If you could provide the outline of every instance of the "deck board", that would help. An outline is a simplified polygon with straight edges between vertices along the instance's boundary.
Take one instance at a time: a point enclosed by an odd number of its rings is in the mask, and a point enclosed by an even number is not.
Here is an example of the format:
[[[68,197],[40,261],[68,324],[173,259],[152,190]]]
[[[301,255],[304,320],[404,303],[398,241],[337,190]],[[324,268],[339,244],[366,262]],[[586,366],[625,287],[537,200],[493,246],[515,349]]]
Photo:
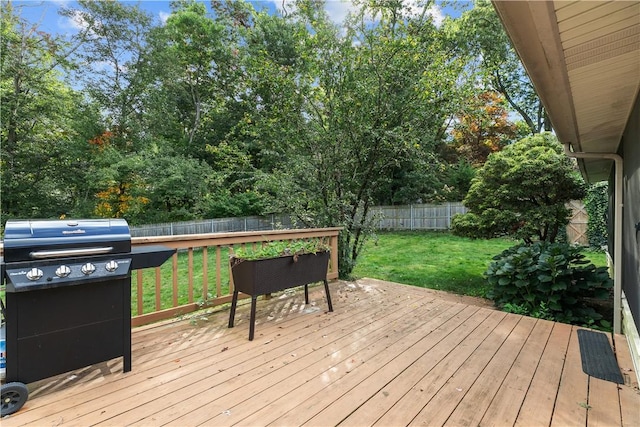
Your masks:
[[[29,425],[99,426],[207,425],[277,426],[452,425],[640,425],[640,398],[625,337],[614,336],[615,349],[626,383],[622,386],[589,377],[582,372],[576,332],[579,328],[492,310],[488,305],[467,304],[460,297],[430,290],[368,279],[352,283],[336,282],[331,284],[335,312],[327,313],[322,286],[312,288],[310,306],[303,305],[303,291],[288,291],[269,300],[258,300],[256,338],[248,342],[248,302],[239,305],[234,328],[227,328],[228,311],[221,310],[134,329],[132,336],[133,371],[123,374],[121,358],[27,385],[32,395],[21,411],[2,420],[2,427]]]
[[[537,366],[515,422],[515,426],[524,427],[535,425],[547,425],[552,417],[563,366],[568,345],[572,330],[570,325],[555,323]]]
[[[521,317],[507,316],[490,334],[465,362],[447,381],[438,391],[436,395],[430,400],[410,422],[411,425],[444,425],[450,416],[456,409],[466,394],[494,357],[521,320]],[[385,418],[380,420],[380,425],[385,425]]]
[[[496,393],[490,395],[492,400],[487,410],[483,415],[479,424],[490,426],[514,425],[539,363],[553,326],[553,322],[538,320],[535,326]],[[471,410],[475,409],[472,405]]]
[[[580,425],[586,425],[588,402],[588,389],[589,376],[585,375],[582,370],[580,353],[576,327],[572,327],[572,332],[570,336],[561,379],[557,394],[556,401],[552,418],[552,427],[559,426],[564,426],[573,424]]]
[[[635,377],[634,366],[629,349],[626,337],[622,335],[615,335],[614,340],[616,357],[625,381],[625,386],[618,387],[618,393],[620,401],[622,424],[630,426],[640,426],[640,410],[638,410],[637,396],[638,394],[638,384]]]
[[[341,425],[371,425],[384,416],[387,412],[392,411],[385,422],[390,422],[389,417],[405,414],[417,414],[428,401],[456,371],[504,317],[504,313],[495,311],[490,313],[482,312],[486,317],[482,320],[475,318],[469,319],[475,324],[473,329],[469,328],[468,334],[462,329],[455,334],[450,334],[437,345],[442,348],[435,350],[442,355],[448,350],[447,355],[439,359],[433,357],[437,352],[429,352],[424,355],[425,362],[418,361],[378,392],[363,405],[351,414]]]

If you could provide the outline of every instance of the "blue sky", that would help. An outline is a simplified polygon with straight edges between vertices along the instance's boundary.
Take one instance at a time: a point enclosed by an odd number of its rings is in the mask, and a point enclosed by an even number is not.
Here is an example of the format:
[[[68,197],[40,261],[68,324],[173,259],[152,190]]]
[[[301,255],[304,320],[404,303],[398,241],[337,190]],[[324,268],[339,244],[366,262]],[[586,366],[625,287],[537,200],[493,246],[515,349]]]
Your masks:
[[[57,12],[60,7],[76,7],[75,1],[69,0],[24,0],[20,1],[14,0],[13,4],[17,7],[21,6],[22,11],[21,16],[31,23],[38,23],[41,30],[54,34],[76,32],[76,25],[67,18],[59,16]],[[138,1],[123,1],[123,3],[138,4],[144,9],[151,13],[158,22],[163,22],[170,13],[170,0],[140,0]],[[328,0],[325,5],[329,15],[334,22],[339,23],[345,18],[352,5],[350,1],[336,0]],[[469,1],[457,1],[455,6],[438,6],[433,10],[432,15],[437,23],[445,15],[459,16],[459,6],[470,5]],[[274,12],[284,4],[288,8],[292,7],[292,0],[286,0],[270,1],[265,0],[251,2],[257,10],[265,9]],[[419,3],[419,0],[407,0],[408,4]],[[202,2],[209,6],[210,0]]]

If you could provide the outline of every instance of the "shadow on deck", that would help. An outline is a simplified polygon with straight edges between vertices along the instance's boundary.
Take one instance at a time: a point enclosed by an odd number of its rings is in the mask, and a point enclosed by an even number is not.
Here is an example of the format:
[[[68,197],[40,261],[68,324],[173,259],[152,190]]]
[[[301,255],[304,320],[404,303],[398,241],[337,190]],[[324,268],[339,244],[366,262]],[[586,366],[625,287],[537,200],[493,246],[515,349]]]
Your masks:
[[[28,385],[32,397],[19,412],[2,420],[2,426],[35,425],[121,426],[128,425],[281,425],[374,425],[391,426],[408,425],[640,425],[640,397],[625,337],[613,336],[613,345],[626,384],[620,385],[590,377],[582,372],[576,327],[495,311],[486,302],[414,287],[364,278],[354,283],[334,282],[331,286],[335,312],[327,313],[322,286],[313,287],[309,305],[305,307],[302,288],[259,301],[255,341],[247,341],[249,308],[246,303],[237,308],[235,328],[227,329],[228,311],[223,310],[133,329],[133,371],[122,374],[122,360],[117,359]]]

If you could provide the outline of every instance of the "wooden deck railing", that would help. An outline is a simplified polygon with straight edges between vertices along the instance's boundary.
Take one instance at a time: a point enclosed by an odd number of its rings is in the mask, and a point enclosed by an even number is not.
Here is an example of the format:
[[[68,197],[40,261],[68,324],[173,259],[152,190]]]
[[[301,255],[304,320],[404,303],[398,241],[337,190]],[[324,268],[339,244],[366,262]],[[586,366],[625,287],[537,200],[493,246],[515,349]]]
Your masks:
[[[228,259],[232,248],[247,245],[256,246],[268,241],[283,241],[310,238],[322,238],[331,246],[331,255],[327,280],[334,280],[338,278],[338,235],[341,228],[315,229],[282,230],[251,232],[218,233],[156,237],[140,237],[132,239],[132,246],[161,245],[177,249],[177,253],[161,267],[135,271],[132,275],[132,325],[137,326],[190,313],[203,308],[216,306],[230,302],[233,285]]]

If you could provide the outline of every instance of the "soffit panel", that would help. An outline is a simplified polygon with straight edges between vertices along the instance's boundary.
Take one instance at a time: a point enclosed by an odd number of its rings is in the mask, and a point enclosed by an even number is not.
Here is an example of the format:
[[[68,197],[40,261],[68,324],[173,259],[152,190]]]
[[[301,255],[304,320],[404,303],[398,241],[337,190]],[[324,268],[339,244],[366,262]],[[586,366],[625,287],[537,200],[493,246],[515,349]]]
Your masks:
[[[558,23],[559,22],[567,20],[575,16],[606,4],[606,1],[554,1],[554,7]]]
[[[577,151],[596,152],[617,152],[621,137],[640,87],[640,1],[578,1],[532,2],[502,1],[494,0],[494,5],[546,108],[559,138],[563,142],[571,142]],[[579,163],[585,177],[592,182],[608,178],[613,163],[609,160],[582,159]]]
[[[576,124],[582,150],[590,152],[617,152],[621,138],[640,84],[640,2],[599,2],[588,5],[560,2],[554,3],[572,97]],[[591,178],[602,173],[599,162],[585,162],[592,169],[589,174]]]
[[[611,33],[609,27],[602,27],[604,28],[593,29],[593,30],[582,35],[575,35],[572,39],[563,41],[563,47],[568,50],[580,45],[590,42],[590,41],[605,37]],[[633,28],[637,26],[638,22],[638,17],[632,14],[628,14],[616,24],[622,29]]]
[[[563,45],[574,38],[588,34],[603,28],[614,26],[629,16],[632,11],[638,4],[637,2],[629,2],[617,1],[612,4],[602,4],[588,11],[570,15],[565,19],[558,18],[558,28],[563,40]]]

